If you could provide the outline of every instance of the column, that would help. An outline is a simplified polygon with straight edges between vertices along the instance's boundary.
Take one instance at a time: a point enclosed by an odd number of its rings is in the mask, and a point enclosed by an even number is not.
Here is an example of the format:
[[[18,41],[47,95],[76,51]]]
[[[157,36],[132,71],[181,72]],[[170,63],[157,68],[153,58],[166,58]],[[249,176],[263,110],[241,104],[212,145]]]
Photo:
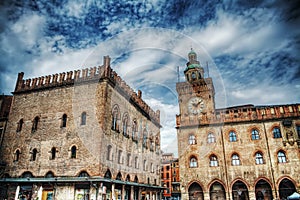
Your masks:
[[[255,190],[249,190],[248,193],[249,195],[249,199],[251,200],[255,200],[256,199]]]
[[[210,199],[210,195],[209,192],[204,192],[204,200],[209,200]]]
[[[114,189],[115,191],[115,184],[112,184],[111,189],[111,200],[116,200],[115,193]]]
[[[134,186],[131,186],[130,191],[130,195],[129,199],[132,200],[134,199]]]
[[[121,196],[122,200],[125,200],[125,185],[122,185],[122,191]]]
[[[141,200],[141,188],[139,186],[138,191],[138,200]]]

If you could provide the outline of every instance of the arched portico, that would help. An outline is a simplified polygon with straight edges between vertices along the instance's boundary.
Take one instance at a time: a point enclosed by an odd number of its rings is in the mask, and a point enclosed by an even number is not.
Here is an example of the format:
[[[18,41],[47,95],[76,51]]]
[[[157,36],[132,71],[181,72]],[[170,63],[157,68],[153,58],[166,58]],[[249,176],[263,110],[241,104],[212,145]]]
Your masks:
[[[210,187],[210,191],[209,196],[210,194],[210,200],[226,199],[226,193],[224,188],[222,184],[217,181],[215,181]]]
[[[204,198],[203,190],[201,186],[198,183],[194,182],[189,186],[188,191],[189,200],[203,200]]]
[[[279,186],[279,195],[280,199],[287,199],[287,197],[294,193],[295,191],[296,193],[296,188],[293,182],[287,178],[285,178],[281,180]]]
[[[249,200],[249,194],[247,186],[241,181],[239,180],[235,182],[232,187],[232,199],[235,200]]]
[[[255,185],[255,194],[256,200],[271,200],[273,199],[272,190],[271,186],[270,185],[266,180],[262,179],[260,179]]]

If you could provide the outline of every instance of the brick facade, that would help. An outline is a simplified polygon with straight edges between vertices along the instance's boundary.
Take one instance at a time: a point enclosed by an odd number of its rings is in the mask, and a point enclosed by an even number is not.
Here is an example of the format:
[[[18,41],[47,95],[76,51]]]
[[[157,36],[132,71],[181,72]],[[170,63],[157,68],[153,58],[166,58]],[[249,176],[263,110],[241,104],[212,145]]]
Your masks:
[[[300,190],[300,120],[300,104],[260,106],[246,105],[220,109],[215,108],[213,82],[211,78],[204,78],[203,69],[196,61],[196,54],[192,51],[189,55],[189,61],[185,70],[186,82],[177,83],[177,88],[180,112],[176,117],[176,122],[182,199],[275,199],[282,199],[296,191]]]
[[[19,74],[13,97],[12,107],[4,140],[3,153],[3,159],[7,164],[5,172],[6,177],[12,177],[3,181],[15,187],[25,185],[32,188],[50,187],[51,195],[57,199],[73,199],[79,195],[92,199],[158,199],[160,191],[160,131],[160,111],[154,111],[142,100],[142,92],[135,93],[110,67],[110,58],[105,55],[103,66],[57,74],[31,79],[23,80],[24,73]],[[44,185],[39,182],[50,176],[50,185]],[[34,189],[31,189],[30,195],[34,195]],[[86,181],[81,180],[84,176]],[[23,178],[28,178],[28,182]],[[59,185],[55,182],[59,180]]]

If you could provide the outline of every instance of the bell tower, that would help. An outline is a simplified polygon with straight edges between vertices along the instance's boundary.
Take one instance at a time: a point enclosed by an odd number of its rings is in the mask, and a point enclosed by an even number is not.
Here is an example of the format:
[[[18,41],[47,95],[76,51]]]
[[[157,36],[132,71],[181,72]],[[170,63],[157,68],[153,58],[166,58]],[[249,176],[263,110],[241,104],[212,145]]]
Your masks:
[[[189,125],[193,120],[194,125],[198,125],[198,123],[207,123],[214,114],[215,106],[214,95],[215,95],[213,83],[210,77],[205,78],[204,73],[204,69],[200,63],[197,59],[197,54],[192,48],[188,55],[188,62],[186,63],[186,67],[184,71],[185,78],[185,82],[180,82],[176,84],[176,89],[178,94],[178,98],[180,113],[177,120],[180,124],[180,126]]]

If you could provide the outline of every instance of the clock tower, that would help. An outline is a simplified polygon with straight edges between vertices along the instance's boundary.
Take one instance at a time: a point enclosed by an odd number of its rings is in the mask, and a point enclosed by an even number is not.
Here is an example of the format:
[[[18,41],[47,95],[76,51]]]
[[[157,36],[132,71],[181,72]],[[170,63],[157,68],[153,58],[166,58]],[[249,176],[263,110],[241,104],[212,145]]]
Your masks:
[[[180,82],[176,84],[176,88],[178,95],[180,113],[177,117],[177,125],[181,126],[190,125],[197,125],[200,123],[207,123],[209,119],[214,115],[215,107],[214,95],[215,95],[213,83],[210,77],[204,78],[204,70],[200,63],[197,59],[197,55],[192,48],[188,55],[188,61],[186,67],[184,71],[185,77],[185,82]],[[190,119],[194,119],[192,120],[197,124],[192,124]],[[188,122],[185,118],[189,118]]]
[[[215,103],[214,98],[215,94],[212,79],[204,76],[204,70],[200,63],[197,59],[197,55],[192,48],[188,55],[188,61],[184,70],[185,80],[184,82],[180,82],[176,84],[176,89],[178,94],[179,110],[179,115],[176,115],[176,123],[178,146],[178,153],[180,169],[181,191],[182,199],[203,199],[202,193],[203,191],[200,186],[195,183],[199,182],[201,176],[197,168],[201,161],[207,160],[207,148],[203,145],[206,140],[207,128],[211,122],[211,121],[215,119]],[[196,191],[201,191],[200,193]]]

